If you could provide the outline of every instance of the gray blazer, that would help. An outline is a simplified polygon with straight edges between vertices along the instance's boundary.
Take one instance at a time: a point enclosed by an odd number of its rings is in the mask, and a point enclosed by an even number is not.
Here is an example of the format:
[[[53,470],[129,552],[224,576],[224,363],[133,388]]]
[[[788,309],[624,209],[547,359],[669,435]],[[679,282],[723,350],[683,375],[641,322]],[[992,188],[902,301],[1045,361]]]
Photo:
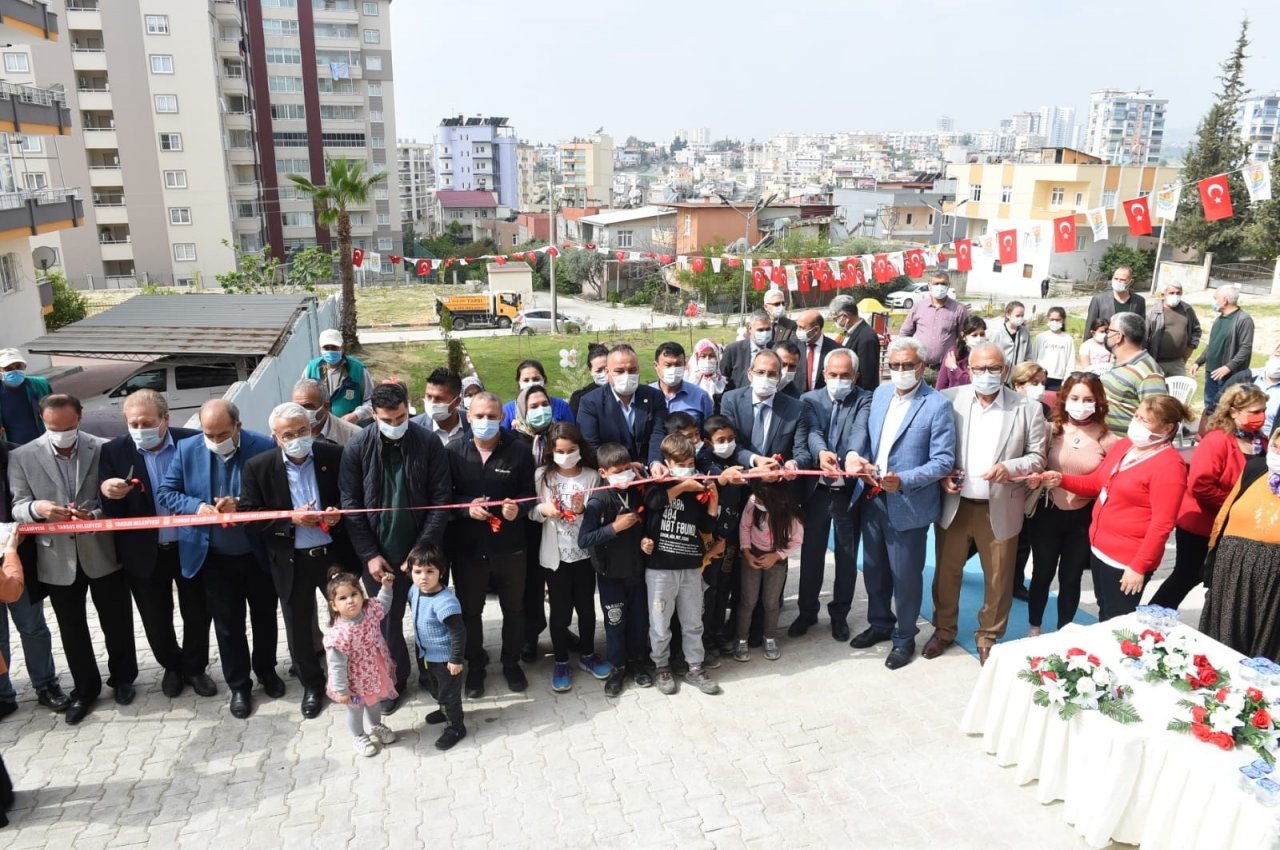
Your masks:
[[[103,516],[99,498],[99,460],[103,440],[81,430],[73,456],[78,474],[77,490],[73,497],[68,494],[50,444],[42,439],[24,445],[10,454],[9,481],[14,501],[13,514],[17,522],[29,523],[46,521],[33,513],[34,502],[47,499],[63,506],[74,501],[78,509],[91,511],[97,519]],[[37,535],[37,575],[42,583],[57,586],[68,586],[75,583],[77,564],[90,579],[103,577],[121,569],[116,557],[113,535],[107,532],[94,533]]]
[[[1012,477],[1019,477],[1043,471],[1046,457],[1046,431],[1040,404],[1004,386],[1000,398],[1002,405],[1001,428],[994,462],[1003,463]],[[990,485],[989,517],[992,530],[997,541],[1017,537],[1022,527],[1026,500],[1029,492],[1025,484],[1021,481]],[[970,470],[965,468],[969,416],[976,394],[971,384],[943,390],[942,395],[952,403],[956,428],[955,466],[970,475],[979,475],[987,470]],[[939,526],[948,528],[955,516],[960,500],[959,494],[945,494]]]

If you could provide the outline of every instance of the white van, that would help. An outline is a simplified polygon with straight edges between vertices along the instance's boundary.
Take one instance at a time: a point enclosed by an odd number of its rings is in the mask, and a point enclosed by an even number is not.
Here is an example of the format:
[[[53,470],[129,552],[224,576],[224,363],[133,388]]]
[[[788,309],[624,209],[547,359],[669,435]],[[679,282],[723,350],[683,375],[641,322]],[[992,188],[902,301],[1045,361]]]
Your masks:
[[[222,397],[233,384],[247,379],[256,366],[257,358],[211,358],[165,357],[142,365],[117,385],[103,394],[84,400],[85,412],[120,410],[124,400],[130,393],[142,389],[152,389],[165,395],[175,422],[180,422],[200,407],[205,401]]]

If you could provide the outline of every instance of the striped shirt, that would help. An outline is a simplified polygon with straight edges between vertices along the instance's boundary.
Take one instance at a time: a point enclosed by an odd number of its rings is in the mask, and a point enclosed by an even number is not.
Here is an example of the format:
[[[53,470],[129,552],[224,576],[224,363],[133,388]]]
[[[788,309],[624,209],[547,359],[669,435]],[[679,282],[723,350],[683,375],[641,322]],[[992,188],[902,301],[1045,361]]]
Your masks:
[[[1110,431],[1118,436],[1126,436],[1130,422],[1142,401],[1150,396],[1169,392],[1164,377],[1156,362],[1149,353],[1142,351],[1126,362],[1118,364],[1100,376],[1109,406],[1106,423]]]

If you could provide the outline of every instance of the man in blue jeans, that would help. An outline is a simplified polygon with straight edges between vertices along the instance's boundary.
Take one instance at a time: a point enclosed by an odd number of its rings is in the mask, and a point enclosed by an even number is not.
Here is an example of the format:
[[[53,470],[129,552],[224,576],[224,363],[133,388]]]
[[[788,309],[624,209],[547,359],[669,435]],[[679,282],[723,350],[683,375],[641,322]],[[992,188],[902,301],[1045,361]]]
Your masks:
[[[21,638],[24,659],[32,686],[36,689],[38,702],[56,712],[65,711],[70,701],[59,685],[52,655],[52,639],[44,615],[43,607],[39,600],[32,601],[29,586],[19,599],[5,606]],[[8,444],[0,442],[0,522],[11,522],[11,495],[8,489]],[[9,673],[0,674],[0,720],[17,710],[16,694]],[[0,611],[0,652],[11,668],[10,634],[7,617]]]

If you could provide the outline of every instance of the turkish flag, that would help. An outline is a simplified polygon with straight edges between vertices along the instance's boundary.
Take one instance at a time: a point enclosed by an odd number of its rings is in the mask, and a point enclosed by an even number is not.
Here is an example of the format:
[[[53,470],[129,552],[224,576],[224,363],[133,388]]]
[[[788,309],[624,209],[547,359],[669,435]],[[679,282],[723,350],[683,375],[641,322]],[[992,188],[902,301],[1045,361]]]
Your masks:
[[[696,256],[690,259],[690,267],[694,273],[703,273],[705,266],[705,259],[700,256]]]
[[[762,258],[757,261],[757,265],[762,266],[768,268],[772,265],[772,260],[769,258]]]
[[[786,274],[784,268],[780,265],[771,267],[769,274],[771,281],[780,289],[786,287]]]
[[[364,250],[360,248],[354,248],[352,252],[352,265],[355,267],[361,267],[363,262],[364,254]]]
[[[911,249],[906,252],[905,259],[905,270],[908,275],[913,278],[918,278],[923,276],[925,267],[924,255],[922,249]]]
[[[799,291],[804,292],[808,292],[811,286],[813,274],[812,266],[807,262],[802,264],[798,270],[797,277],[797,282]]]
[[[959,272],[967,272],[972,270],[972,242],[970,239],[954,240],[954,245],[956,253],[956,270]]]
[[[879,254],[875,256],[873,264],[873,276],[875,281],[882,284],[891,281],[895,276],[895,271],[886,254]]]
[[[626,252],[620,250],[615,252],[614,256],[619,263],[625,261],[626,257]]]
[[[1233,208],[1226,174],[1221,174],[1213,177],[1200,180],[1198,183],[1205,219],[1211,221],[1233,217]]]
[[[596,244],[588,242],[584,247],[588,250],[596,250]]]
[[[1058,253],[1069,253],[1076,251],[1076,227],[1075,214],[1059,217],[1053,221],[1054,233],[1054,251]]]
[[[1123,206],[1128,222],[1130,234],[1134,236],[1148,235],[1152,233],[1152,226],[1149,206],[1147,197],[1140,197],[1134,199],[1123,201]]]
[[[526,256],[524,252],[517,252],[510,255],[515,259],[519,261],[523,261]]]
[[[390,263],[394,266],[399,265],[401,261],[401,257],[399,255],[391,254],[389,255]]]
[[[430,259],[419,259],[416,264],[416,273],[420,276],[426,276],[431,273],[432,265]]]
[[[667,254],[661,254],[659,257],[661,264],[668,265],[672,263],[674,259],[673,255]]]
[[[766,270],[758,266],[752,270],[752,275],[753,285],[756,290],[764,290],[768,282],[768,276]]]
[[[728,265],[732,268],[738,268],[741,263],[740,259],[736,257],[730,257],[727,261]]]
[[[559,256],[560,250],[553,246],[547,248],[546,252],[549,256],[554,257]]]
[[[498,265],[506,265],[509,259],[504,255],[496,255],[495,259]]]
[[[834,280],[834,276],[828,264],[826,263],[819,263],[817,271],[817,276],[820,291],[829,291],[833,286]]]
[[[1017,263],[1017,246],[1018,234],[1016,230],[997,231],[998,260],[1002,265],[1009,264]]]

